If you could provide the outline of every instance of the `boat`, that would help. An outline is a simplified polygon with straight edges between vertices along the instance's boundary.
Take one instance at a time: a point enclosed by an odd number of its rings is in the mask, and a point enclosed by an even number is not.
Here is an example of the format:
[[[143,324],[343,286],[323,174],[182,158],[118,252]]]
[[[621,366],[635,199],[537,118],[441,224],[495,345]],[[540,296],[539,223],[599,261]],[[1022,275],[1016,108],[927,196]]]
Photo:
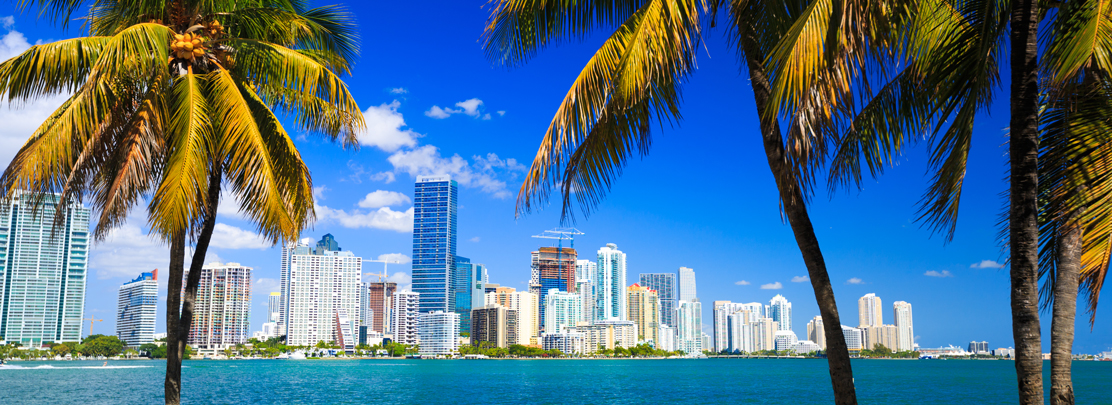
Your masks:
[[[289,359],[294,360],[304,360],[306,359],[306,355],[302,352],[295,352],[291,354],[290,353]]]
[[[290,355],[287,353],[281,353],[275,358],[278,359],[290,359]]]

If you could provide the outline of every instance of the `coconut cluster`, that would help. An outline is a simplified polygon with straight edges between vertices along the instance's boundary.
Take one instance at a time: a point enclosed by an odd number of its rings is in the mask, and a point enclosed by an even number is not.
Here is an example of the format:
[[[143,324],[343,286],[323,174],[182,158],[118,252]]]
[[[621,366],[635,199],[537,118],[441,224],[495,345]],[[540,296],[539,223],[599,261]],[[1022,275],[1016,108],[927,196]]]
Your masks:
[[[190,60],[203,56],[205,52],[204,43],[204,38],[199,35],[195,35],[190,33],[175,35],[174,39],[170,47],[171,51],[176,58]]]

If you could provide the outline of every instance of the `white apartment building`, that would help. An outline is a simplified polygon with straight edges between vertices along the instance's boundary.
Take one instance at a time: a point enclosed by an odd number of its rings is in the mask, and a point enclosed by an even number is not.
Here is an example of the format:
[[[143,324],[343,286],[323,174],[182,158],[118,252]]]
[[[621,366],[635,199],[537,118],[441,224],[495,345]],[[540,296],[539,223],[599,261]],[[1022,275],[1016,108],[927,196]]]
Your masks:
[[[688,354],[694,354],[701,353],[703,344],[702,339],[701,320],[702,310],[701,303],[697,301],[693,302],[681,300],[677,303],[676,314],[676,340],[675,342],[676,350],[680,350]]]
[[[496,304],[518,312],[518,330],[516,335],[518,339],[517,344],[525,345],[538,344],[538,331],[541,321],[538,317],[538,296],[528,291],[520,291],[507,287],[498,287],[495,292],[486,293],[484,297],[486,305]]]
[[[582,308],[581,312],[585,320],[589,321],[594,319],[595,309],[595,304],[596,286],[595,279],[597,276],[597,264],[589,260],[577,260],[576,265],[576,292],[581,296]]]
[[[419,355],[448,355],[458,352],[459,346],[458,334],[460,319],[460,314],[453,312],[436,311],[419,314],[418,327]]]
[[[342,331],[337,328],[335,319],[342,310],[348,317],[360,315],[360,295],[362,259],[351,252],[339,250],[330,234],[326,234],[313,250],[305,239],[295,245],[288,245],[283,248],[281,287],[280,297],[282,314],[279,324],[279,331],[285,333],[287,345],[313,346],[319,342],[338,341]]]
[[[662,350],[671,352],[676,350],[675,341],[676,331],[674,327],[662,324],[659,328],[659,342],[655,342],[655,348]]]
[[[845,341],[849,350],[860,350],[864,348],[865,339],[864,334],[862,329],[850,327],[843,325],[841,325]]]
[[[821,316],[815,316],[807,325],[807,339],[818,345],[822,350],[826,350],[826,342],[824,326]]]
[[[547,332],[560,332],[569,327],[573,327],[583,320],[581,296],[576,293],[563,292],[556,289],[550,289],[545,298],[545,311],[544,330]]]
[[[766,316],[777,322],[778,326],[778,330],[784,330],[788,331],[792,330],[792,304],[784,297],[778,294],[772,298],[766,312]]]
[[[545,333],[542,337],[542,346],[543,350],[558,350],[566,354],[584,354],[585,338],[585,334],[578,332],[560,332],[558,333]]]
[[[582,333],[584,336],[584,343],[583,352],[588,354],[596,352],[602,349],[613,349],[618,346],[627,348],[636,346],[637,342],[638,333],[636,324],[631,321],[612,320],[608,321],[597,321],[591,325],[581,324],[566,331]]]
[[[626,320],[627,314],[626,279],[626,254],[617,249],[617,244],[610,243],[598,250],[597,273],[595,280],[595,315],[592,319],[597,321],[606,320]]]
[[[695,274],[693,269],[684,267],[680,267],[678,271],[679,275],[678,300],[692,302],[697,301],[696,282]]]
[[[251,274],[252,268],[233,262],[225,264],[215,262],[203,265],[197,291],[191,330],[188,339],[188,344],[196,348],[202,354],[219,351],[231,346],[247,342],[249,335],[252,279]],[[184,277],[189,278],[189,272],[187,268]]]
[[[390,329],[393,333],[394,342],[409,345],[419,344],[418,332],[419,312],[419,293],[410,291],[398,291],[393,294],[393,305]]]
[[[915,346],[912,318],[912,305],[903,301],[897,301],[893,303],[895,325],[897,330],[897,344],[895,349],[898,351],[913,351]]]
[[[873,293],[869,293],[859,299],[859,324],[858,328],[863,328],[883,324],[882,304],[880,298]]]
[[[129,347],[134,347],[153,342],[157,311],[158,296],[157,269],[152,272],[142,274],[135,279],[120,286],[118,293],[118,307],[116,323],[116,336]]]
[[[794,332],[790,331],[779,330],[774,333],[775,349],[777,351],[789,351],[793,350],[794,346],[797,342],[797,337]]]

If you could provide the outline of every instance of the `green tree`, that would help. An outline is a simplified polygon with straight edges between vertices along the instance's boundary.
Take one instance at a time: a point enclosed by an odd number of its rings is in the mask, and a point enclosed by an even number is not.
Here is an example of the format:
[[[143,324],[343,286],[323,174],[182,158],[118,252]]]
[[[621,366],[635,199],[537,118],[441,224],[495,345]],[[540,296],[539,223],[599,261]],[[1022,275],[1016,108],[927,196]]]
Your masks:
[[[159,345],[151,343],[147,343],[139,346],[139,352],[143,353],[149,357],[151,357],[151,353],[158,349]]]
[[[167,359],[165,402],[180,403],[181,373],[201,269],[215,223],[222,183],[226,181],[242,210],[271,242],[295,239],[313,217],[312,180],[291,139],[271,109],[289,114],[301,129],[355,146],[355,134],[363,128],[362,114],[339,75],[348,74],[359,45],[352,16],[336,6],[310,8],[303,1],[261,1],[209,2],[190,0],[31,0],[19,3],[22,8],[38,8],[41,16],[67,25],[74,13],[87,13],[83,19],[88,36],[37,45],[0,65],[0,92],[13,102],[46,95],[73,92],[72,96],[32,134],[0,178],[1,193],[9,197],[19,190],[62,193],[62,203],[88,197],[98,218],[94,237],[100,239],[123,221],[142,196],[149,196],[148,223],[152,232],[170,245],[169,291],[176,291],[167,299]],[[188,280],[183,281],[187,238],[193,246]]]

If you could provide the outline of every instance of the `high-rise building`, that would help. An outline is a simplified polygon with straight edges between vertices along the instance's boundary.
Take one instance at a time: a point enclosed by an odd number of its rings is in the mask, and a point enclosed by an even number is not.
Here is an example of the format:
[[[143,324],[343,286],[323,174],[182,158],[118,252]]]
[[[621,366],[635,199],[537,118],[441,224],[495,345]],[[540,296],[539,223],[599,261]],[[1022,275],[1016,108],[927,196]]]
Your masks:
[[[421,314],[437,310],[448,312],[455,309],[450,307],[451,272],[455,264],[457,229],[457,216],[458,184],[449,176],[418,176],[415,184],[414,205],[412,278],[413,291],[419,293]]]
[[[859,351],[863,349],[865,342],[864,331],[858,328],[849,327],[844,325],[841,325],[844,337],[847,347],[850,351]]]
[[[419,293],[408,291],[400,291],[393,294],[393,302],[392,315],[390,329],[393,335],[394,341],[401,344],[412,345],[418,344]]]
[[[358,318],[356,323],[361,331],[365,334],[373,320],[373,314],[374,312],[371,306],[370,298],[369,283],[363,282],[360,285],[358,293],[359,299],[359,309]]]
[[[581,297],[575,293],[563,292],[556,289],[550,289],[546,295],[544,305],[544,330],[548,333],[558,333],[569,327],[573,327],[583,319]]]
[[[119,287],[118,296],[118,307],[116,323],[116,336],[124,342],[126,346],[134,347],[153,342],[158,300],[157,269],[152,272],[141,273],[139,277]]]
[[[818,345],[822,350],[826,350],[826,341],[823,321],[821,316],[815,316],[807,325],[807,339]]]
[[[485,305],[496,304],[518,312],[518,331],[516,335],[519,339],[515,344],[528,345],[537,344],[539,324],[541,320],[538,314],[538,300],[535,294],[525,291],[518,291],[510,287],[498,287],[496,291],[485,294]]]
[[[281,293],[279,292],[271,292],[268,298],[268,311],[267,322],[272,322],[276,323],[280,320],[281,311],[280,313]]]
[[[778,330],[792,330],[792,304],[784,297],[778,294],[771,299],[768,309],[768,317],[777,322],[778,324]]]
[[[597,321],[606,320],[625,320],[627,315],[626,278],[626,254],[618,249],[616,244],[610,243],[598,250],[597,255],[597,267],[595,308],[596,312],[593,320]]]
[[[50,342],[76,342],[81,340],[87,272],[87,254],[92,241],[89,232],[89,210],[75,201],[59,206],[60,194],[35,194],[16,191],[10,200],[0,201],[0,338],[12,343],[19,343],[25,347],[37,347]],[[55,222],[56,214],[61,214],[61,221]]]
[[[673,319],[676,301],[676,275],[673,273],[644,273],[639,275],[639,284],[650,289],[657,291],[660,304],[661,322],[662,325],[667,325],[674,328],[675,324]]]
[[[701,320],[702,310],[701,303],[697,301],[692,302],[684,300],[680,300],[677,306],[675,319],[677,323],[676,332],[676,349],[684,352],[690,355],[702,352],[702,339]]]
[[[734,303],[730,301],[713,301],[713,337],[712,346],[704,349],[711,350],[715,352],[732,351],[730,340],[731,330],[729,325],[731,316],[738,312],[746,309],[748,304]],[[749,315],[747,311],[745,320],[738,319],[734,321],[739,324],[739,328],[741,323],[749,323]]]
[[[877,344],[882,345],[889,350],[895,351],[897,347],[897,328],[893,325],[874,325],[861,328],[864,339],[864,349],[873,350]]]
[[[678,300],[693,302],[697,301],[696,282],[695,273],[693,269],[684,267],[679,267],[679,274]]]
[[[619,346],[626,348],[633,347],[637,344],[637,326],[632,321],[614,320],[598,321],[589,325],[583,324],[567,331],[572,332],[576,332],[584,334],[584,353],[593,353],[602,349],[613,349]]]
[[[873,293],[869,293],[859,299],[859,328],[883,324],[882,308],[881,299]]]
[[[203,265],[197,290],[192,323],[188,339],[188,344],[195,347],[202,353],[219,351],[237,344],[245,343],[249,337],[249,329],[252,279],[251,274],[252,268],[234,262],[225,264],[214,262]],[[188,278],[190,269],[186,269],[184,278]]]
[[[539,317],[543,321],[545,315],[543,304],[548,293],[553,289],[564,292],[575,293],[576,281],[576,267],[577,255],[575,250],[570,248],[543,247],[531,253],[531,272],[530,291],[538,295]],[[543,329],[544,324],[536,326]]]
[[[330,235],[317,243],[317,249],[311,249],[307,242],[286,245],[283,249],[281,298],[283,311],[279,324],[279,333],[285,333],[287,345],[313,346],[319,342],[338,341],[340,330],[336,329],[336,315],[342,310],[346,316],[353,318],[360,316],[362,259],[349,251],[342,251]]]
[[[585,334],[578,332],[562,332],[560,333],[546,333],[542,338],[542,346],[543,350],[558,350],[563,353],[568,354],[584,354]]]
[[[393,333],[390,329],[392,316],[393,300],[393,296],[397,289],[397,283],[380,281],[366,283],[367,293],[368,308],[371,321],[369,325],[371,331],[382,333]]]
[[[787,330],[779,330],[774,333],[774,345],[776,351],[792,351],[797,341],[797,337],[794,332]]]
[[[342,349],[347,353],[354,353],[355,346],[359,344],[358,328],[356,324],[357,320],[353,319],[347,314],[346,310],[341,308],[334,311],[333,316],[332,325],[335,332],[335,337],[333,341]]]
[[[483,342],[489,343],[494,347],[506,348],[518,342],[517,331],[518,312],[514,310],[507,309],[500,305],[492,304],[473,309],[471,314],[472,322],[470,333],[471,345],[479,348]]]
[[[971,341],[968,346],[968,352],[975,354],[988,354],[989,352],[987,341],[983,341],[979,342],[975,341]]]
[[[484,306],[485,275],[487,270],[483,264],[471,263],[470,259],[460,256],[455,256],[455,264],[452,277],[453,283],[450,293],[451,305],[455,312],[460,314],[460,333],[469,332],[471,328],[471,309]]]
[[[576,292],[580,295],[583,305],[582,312],[584,320],[589,322],[593,320],[595,312],[595,279],[597,276],[597,264],[589,260],[577,260],[576,265]]]
[[[752,324],[751,334],[752,344],[750,345],[754,351],[760,351],[775,350],[775,335],[777,331],[780,331],[778,322],[769,317],[764,317]]]
[[[753,324],[749,319],[749,314],[743,310],[732,313],[726,316],[726,336],[727,342],[725,350],[728,352],[734,353],[739,352],[750,352],[754,351],[752,338]],[[716,311],[715,316],[719,316],[719,312]],[[721,352],[720,348],[715,350]]]
[[[661,350],[671,352],[676,350],[675,343],[675,335],[676,333],[675,328],[667,325],[661,325],[658,333],[660,340],[654,347]]]
[[[896,351],[913,351],[915,346],[914,335],[912,320],[912,305],[903,301],[897,301],[893,303],[894,315],[894,322],[897,329],[897,342]]]
[[[459,344],[459,314],[454,312],[433,311],[420,314],[418,324],[419,354],[424,355],[446,355],[458,352]]]
[[[659,342],[660,312],[660,307],[657,292],[653,290],[638,284],[633,284],[627,288],[628,306],[628,319],[638,325],[639,339],[655,342]]]

